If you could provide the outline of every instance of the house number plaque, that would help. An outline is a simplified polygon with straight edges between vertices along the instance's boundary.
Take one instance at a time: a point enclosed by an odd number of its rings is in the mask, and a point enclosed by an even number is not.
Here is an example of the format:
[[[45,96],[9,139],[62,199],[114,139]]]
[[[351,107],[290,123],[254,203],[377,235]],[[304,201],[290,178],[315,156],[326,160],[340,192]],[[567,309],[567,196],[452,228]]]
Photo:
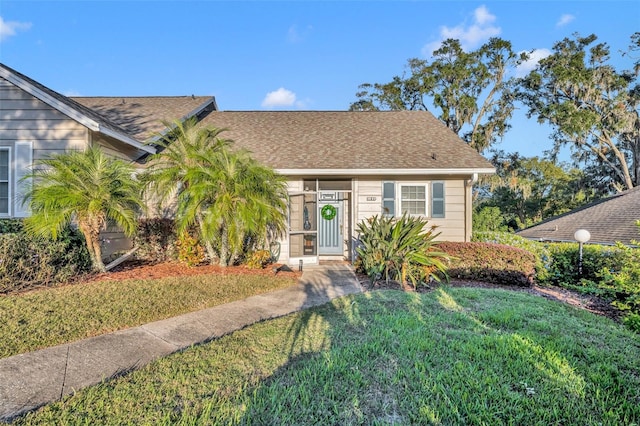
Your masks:
[[[374,196],[370,196],[366,198],[366,201],[376,201],[377,199],[378,198]]]

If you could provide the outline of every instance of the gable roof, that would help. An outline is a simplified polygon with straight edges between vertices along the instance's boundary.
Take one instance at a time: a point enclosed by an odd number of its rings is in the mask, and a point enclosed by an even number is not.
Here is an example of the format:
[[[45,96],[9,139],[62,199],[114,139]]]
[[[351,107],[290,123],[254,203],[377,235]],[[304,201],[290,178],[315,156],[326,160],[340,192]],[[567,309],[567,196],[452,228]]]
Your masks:
[[[574,232],[579,229],[587,229],[591,235],[589,243],[608,244],[619,242],[629,245],[632,240],[640,240],[640,234],[635,222],[640,219],[640,186],[621,193],[593,202],[574,210],[547,220],[517,232],[517,234],[526,238],[551,241],[574,242]]]
[[[108,97],[79,97],[71,98],[63,95],[20,73],[0,62],[0,76],[48,105],[80,123],[91,130],[114,138],[126,144],[148,153],[156,153],[156,148],[144,142],[164,129],[163,120],[185,119],[203,112],[218,108],[213,97],[178,96],[172,97],[140,97],[136,98]]]
[[[493,166],[430,113],[423,111],[352,112],[348,111],[290,111],[280,112],[258,111],[213,111],[201,121],[205,124],[227,129],[221,136],[234,140],[234,146],[247,149],[253,153],[254,158],[284,174],[346,175],[423,174],[449,174],[456,175],[495,172]]]

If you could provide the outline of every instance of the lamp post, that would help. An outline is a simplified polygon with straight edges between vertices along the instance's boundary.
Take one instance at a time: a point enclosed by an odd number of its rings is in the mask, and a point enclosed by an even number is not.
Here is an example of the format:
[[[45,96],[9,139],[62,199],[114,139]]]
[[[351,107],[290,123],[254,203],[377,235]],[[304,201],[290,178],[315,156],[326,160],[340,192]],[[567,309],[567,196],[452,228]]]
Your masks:
[[[584,229],[578,229],[574,234],[574,238],[579,244],[579,276],[582,276],[582,269],[583,249],[583,244],[590,240],[590,232]]]

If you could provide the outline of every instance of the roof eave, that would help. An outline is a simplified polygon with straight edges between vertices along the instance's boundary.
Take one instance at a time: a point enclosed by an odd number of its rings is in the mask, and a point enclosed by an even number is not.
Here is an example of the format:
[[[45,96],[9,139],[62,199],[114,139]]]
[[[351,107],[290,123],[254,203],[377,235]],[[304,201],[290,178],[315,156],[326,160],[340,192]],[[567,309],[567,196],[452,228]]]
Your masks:
[[[328,176],[343,175],[364,176],[393,175],[407,176],[412,175],[443,175],[466,176],[476,174],[493,174],[496,172],[495,168],[432,168],[428,169],[416,168],[409,168],[405,169],[275,169],[279,174],[290,176],[306,176],[310,175],[317,176]]]
[[[91,130],[97,132],[113,137],[129,145],[149,153],[156,153],[154,148],[143,144],[127,135],[108,129],[103,128],[98,122],[57,99],[26,81],[8,70],[0,67],[0,76],[48,105],[64,114]]]

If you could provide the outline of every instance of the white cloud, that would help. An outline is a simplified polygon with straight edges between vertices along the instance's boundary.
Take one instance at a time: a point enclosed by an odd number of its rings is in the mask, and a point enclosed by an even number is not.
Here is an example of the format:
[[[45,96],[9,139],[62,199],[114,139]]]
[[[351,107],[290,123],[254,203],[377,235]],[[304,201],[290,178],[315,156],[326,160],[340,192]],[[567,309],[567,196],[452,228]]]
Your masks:
[[[0,42],[5,40],[9,37],[14,36],[19,31],[25,31],[31,28],[32,24],[28,22],[6,21],[0,16]]]
[[[290,26],[287,34],[287,41],[290,43],[299,43],[304,41],[309,35],[314,28],[310,25],[306,26],[301,32],[298,28],[296,24]]]
[[[501,27],[493,25],[497,18],[495,15],[491,14],[486,6],[482,5],[474,10],[471,24],[463,23],[453,27],[442,26],[440,29],[439,40],[434,41],[427,44],[423,47],[422,52],[424,56],[431,56],[434,50],[438,49],[444,40],[449,39],[459,39],[462,49],[469,50],[478,47],[490,38],[497,36],[501,33]]]
[[[566,25],[573,21],[575,18],[575,16],[570,14],[563,14],[560,18],[556,24],[556,27],[561,27]]]
[[[265,108],[291,107],[302,108],[304,107],[304,102],[297,100],[297,97],[295,93],[282,87],[275,91],[269,92],[265,97],[261,105]]]
[[[69,97],[80,97],[82,96],[80,92],[79,92],[75,90],[71,89],[62,93],[64,94],[62,95]]]
[[[550,50],[543,48],[541,49],[536,49],[531,52],[528,52],[529,56],[529,59],[518,66],[516,70],[516,77],[523,77],[535,68],[540,60],[545,58],[551,54]]]

